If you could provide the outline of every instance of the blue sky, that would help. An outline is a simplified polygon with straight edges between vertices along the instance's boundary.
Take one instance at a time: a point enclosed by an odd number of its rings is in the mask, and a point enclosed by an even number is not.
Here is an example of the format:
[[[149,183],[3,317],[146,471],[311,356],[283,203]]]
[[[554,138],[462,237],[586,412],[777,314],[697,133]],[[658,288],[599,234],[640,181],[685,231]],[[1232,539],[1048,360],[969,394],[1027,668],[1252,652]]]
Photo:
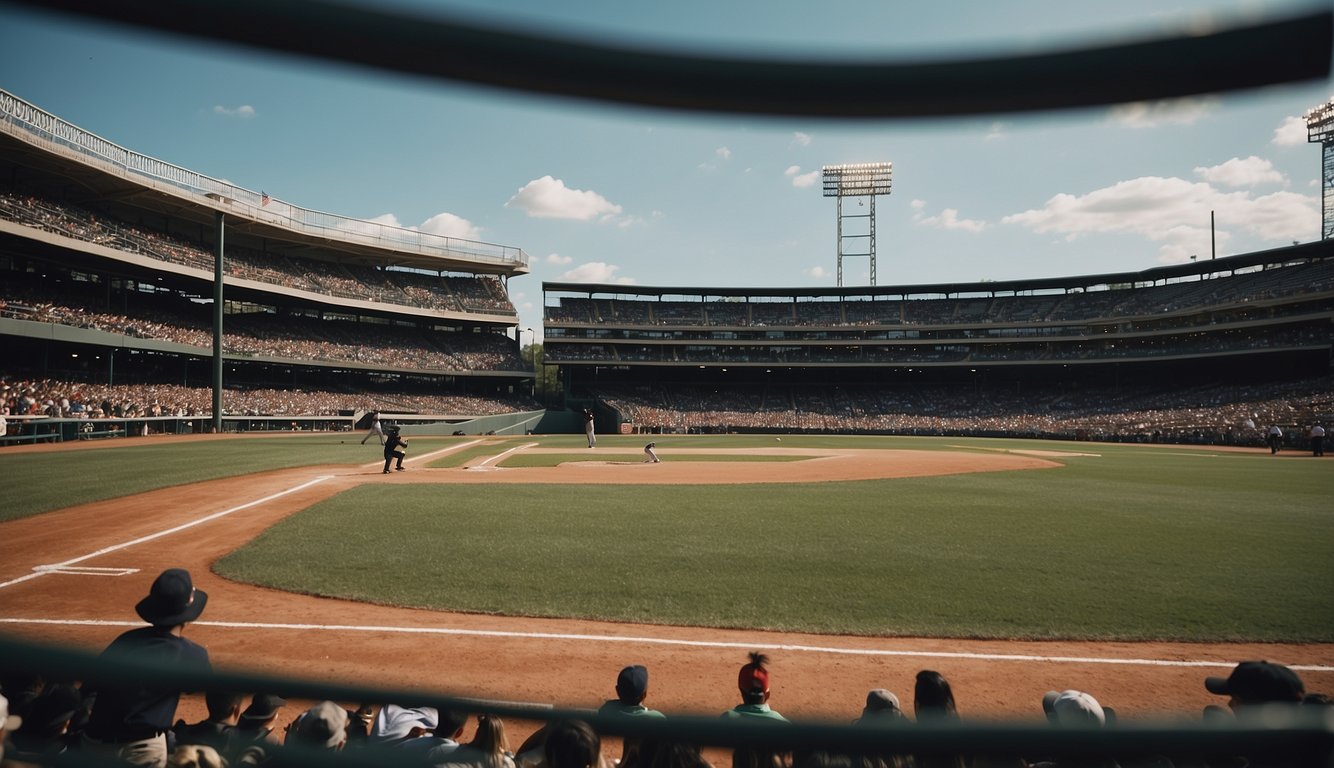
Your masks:
[[[1040,114],[921,120],[854,121],[700,115],[589,103],[410,78],[65,20],[2,7],[0,11],[0,87],[123,146],[302,206],[524,248],[533,270],[509,285],[524,327],[540,328],[542,280],[698,286],[831,286],[836,283],[835,202],[822,197],[817,173],[825,164],[878,161],[894,163],[893,193],[877,201],[877,268],[879,285],[1084,274],[1146,268],[1210,254],[1210,210],[1216,213],[1219,256],[1320,238],[1320,148],[1307,142],[1301,114],[1331,98],[1329,81],[1177,101]],[[529,31],[682,50],[837,57],[930,58],[1032,51],[1204,25],[1280,17],[1313,7],[1308,3],[1219,0],[1157,0],[892,3],[878,0],[671,2],[493,0],[397,3]],[[845,284],[867,284],[866,259],[845,260]]]

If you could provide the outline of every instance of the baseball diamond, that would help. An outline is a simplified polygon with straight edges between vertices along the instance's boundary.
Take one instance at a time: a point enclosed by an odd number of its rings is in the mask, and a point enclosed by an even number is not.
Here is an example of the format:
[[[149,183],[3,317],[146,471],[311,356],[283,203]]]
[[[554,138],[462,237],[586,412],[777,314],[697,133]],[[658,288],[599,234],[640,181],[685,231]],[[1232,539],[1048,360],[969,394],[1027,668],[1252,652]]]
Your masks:
[[[671,173],[727,184],[715,200],[659,211],[635,150],[591,119],[579,129],[640,186],[612,202],[575,175],[581,150],[527,119],[476,120],[565,159],[504,191],[437,157],[507,151],[457,140],[474,119],[466,110],[393,128],[404,140],[429,122],[433,145],[412,167],[453,201],[499,195],[492,215],[382,213],[358,196],[359,214],[326,211],[339,186],[403,183],[256,119],[255,105],[196,107],[198,123],[139,148],[106,138],[124,129],[56,96],[49,108],[0,89],[0,613],[0,640],[30,644],[0,665],[0,732],[37,724],[34,684],[66,685],[44,650],[112,651],[76,671],[162,662],[144,678],[90,681],[65,697],[91,702],[81,749],[166,767],[170,730],[243,708],[221,675],[266,676],[250,705],[295,739],[335,749],[422,704],[392,735],[441,741],[431,760],[486,749],[488,768],[562,768],[562,738],[629,768],[665,768],[639,753],[654,725],[604,729],[606,712],[699,723],[704,765],[723,767],[753,736],[738,720],[793,720],[797,728],[930,718],[929,694],[950,694],[971,738],[993,723],[1156,728],[1198,739],[1221,716],[1254,742],[1298,734],[1291,720],[1257,726],[1246,708],[1280,701],[1303,717],[1334,692],[1334,530],[1324,432],[1334,416],[1334,105],[1271,128],[1273,147],[1321,143],[1324,173],[1308,185],[1257,156],[1203,161],[1184,182],[1145,162],[1139,178],[1078,194],[1064,189],[983,222],[911,192],[895,219],[942,235],[975,237],[991,263],[1044,238],[1139,237],[1159,250],[1106,270],[1034,269],[1017,278],[882,283],[876,269],[876,198],[889,198],[896,162],[840,162],[810,171],[808,129],[752,132],[787,149],[764,162],[717,143]],[[727,116],[930,117],[1105,106],[1126,127],[1154,122],[1161,99],[1198,99],[1328,77],[1334,14],[1185,27],[1190,33],[1044,53],[915,64],[652,53],[355,4],[334,13],[252,2],[235,19],[207,2],[185,15],[98,10],[53,0],[61,12],[437,79]],[[824,179],[824,196],[836,198],[836,285],[821,268],[775,270],[767,259],[794,248],[786,213],[743,207],[765,173],[794,195]],[[284,163],[251,149],[201,169],[183,147],[237,143],[251,129],[284,152],[303,142],[337,174],[287,196],[276,193]],[[675,238],[696,204],[766,221],[734,242]],[[841,149],[901,148],[899,189],[924,186],[911,131],[849,133]],[[638,237],[564,240],[583,263],[546,242],[541,252],[483,239],[581,226]],[[741,286],[701,268],[732,251],[764,255]],[[657,280],[620,272],[605,243],[628,254],[652,240]],[[800,729],[801,742],[772,768],[838,768]],[[910,731],[937,740],[896,766],[925,768],[957,724]],[[406,692],[402,701],[320,701],[350,689]],[[1328,760],[1334,740],[1328,717],[1300,734]],[[314,94],[286,93],[263,113],[314,111]],[[948,260],[957,241],[940,238],[911,258]],[[845,284],[844,259],[867,259],[866,285]],[[374,99],[351,96],[334,114],[380,113]],[[1288,232],[1322,218],[1323,238],[1303,243]],[[482,714],[474,745],[456,745],[468,715]],[[1031,167],[1074,162],[1044,145]],[[978,143],[1004,140],[1011,124],[997,120]],[[642,127],[696,142],[670,121]],[[398,142],[387,130],[349,155]],[[284,13],[313,16],[293,35]],[[267,190],[247,183],[272,164]],[[199,84],[199,106],[222,98]],[[821,284],[782,286],[790,273]],[[1012,241],[996,224],[1027,229]]]

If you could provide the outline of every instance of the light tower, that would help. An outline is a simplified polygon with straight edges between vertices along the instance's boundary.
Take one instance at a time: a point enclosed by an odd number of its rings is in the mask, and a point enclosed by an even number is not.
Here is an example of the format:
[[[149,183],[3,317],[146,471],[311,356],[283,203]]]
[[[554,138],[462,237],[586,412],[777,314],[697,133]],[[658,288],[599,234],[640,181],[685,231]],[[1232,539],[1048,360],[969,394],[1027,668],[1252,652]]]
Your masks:
[[[1334,237],[1334,99],[1309,111],[1305,115],[1308,131],[1308,142],[1322,144],[1322,171],[1321,175],[1322,187],[1322,240]]]
[[[890,194],[892,162],[876,162],[823,166],[823,196],[837,198],[837,286],[843,287],[843,261],[845,256],[865,256],[869,258],[869,271],[870,285],[876,285],[875,201],[877,196]],[[844,198],[857,198],[857,204],[864,212],[844,214]],[[845,228],[845,218],[856,224],[864,224],[864,231],[848,232]],[[849,244],[864,242],[865,250],[847,250]]]

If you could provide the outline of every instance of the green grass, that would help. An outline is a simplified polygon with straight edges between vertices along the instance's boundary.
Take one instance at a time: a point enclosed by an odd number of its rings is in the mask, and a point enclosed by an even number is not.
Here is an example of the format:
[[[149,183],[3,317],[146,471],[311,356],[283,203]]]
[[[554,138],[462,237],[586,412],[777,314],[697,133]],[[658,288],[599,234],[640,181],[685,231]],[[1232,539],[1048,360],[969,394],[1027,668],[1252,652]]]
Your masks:
[[[380,445],[358,444],[364,432],[341,435],[324,434],[280,436],[169,443],[133,440],[96,450],[75,450],[53,453],[22,453],[0,450],[0,471],[6,479],[5,502],[0,505],[0,522],[58,509],[173,486],[288,467],[324,465],[353,465],[383,460]],[[412,438],[410,447],[415,455],[431,451],[464,438]]]
[[[354,489],[289,519],[215,566],[224,576],[286,589],[391,604],[477,612],[856,634],[986,637],[1297,641],[1334,641],[1334,511],[1329,510],[1329,464],[1304,459],[1129,446],[989,440],[791,437],[784,446],[859,447],[1075,450],[1103,455],[1065,458],[1061,469],[877,481],[747,486],[490,485],[476,486],[401,485]],[[689,447],[772,445],[771,438],[689,438]],[[373,528],[364,523],[364,509],[373,504],[381,511]]]

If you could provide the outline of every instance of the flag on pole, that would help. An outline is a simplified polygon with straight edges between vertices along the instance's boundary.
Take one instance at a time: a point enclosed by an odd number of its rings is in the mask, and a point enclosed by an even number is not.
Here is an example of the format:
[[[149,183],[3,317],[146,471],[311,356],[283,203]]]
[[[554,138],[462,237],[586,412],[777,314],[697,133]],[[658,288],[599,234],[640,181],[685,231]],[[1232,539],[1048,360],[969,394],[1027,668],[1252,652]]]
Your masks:
[[[261,206],[267,206],[271,201],[270,196],[266,193],[262,191],[261,198]]]

